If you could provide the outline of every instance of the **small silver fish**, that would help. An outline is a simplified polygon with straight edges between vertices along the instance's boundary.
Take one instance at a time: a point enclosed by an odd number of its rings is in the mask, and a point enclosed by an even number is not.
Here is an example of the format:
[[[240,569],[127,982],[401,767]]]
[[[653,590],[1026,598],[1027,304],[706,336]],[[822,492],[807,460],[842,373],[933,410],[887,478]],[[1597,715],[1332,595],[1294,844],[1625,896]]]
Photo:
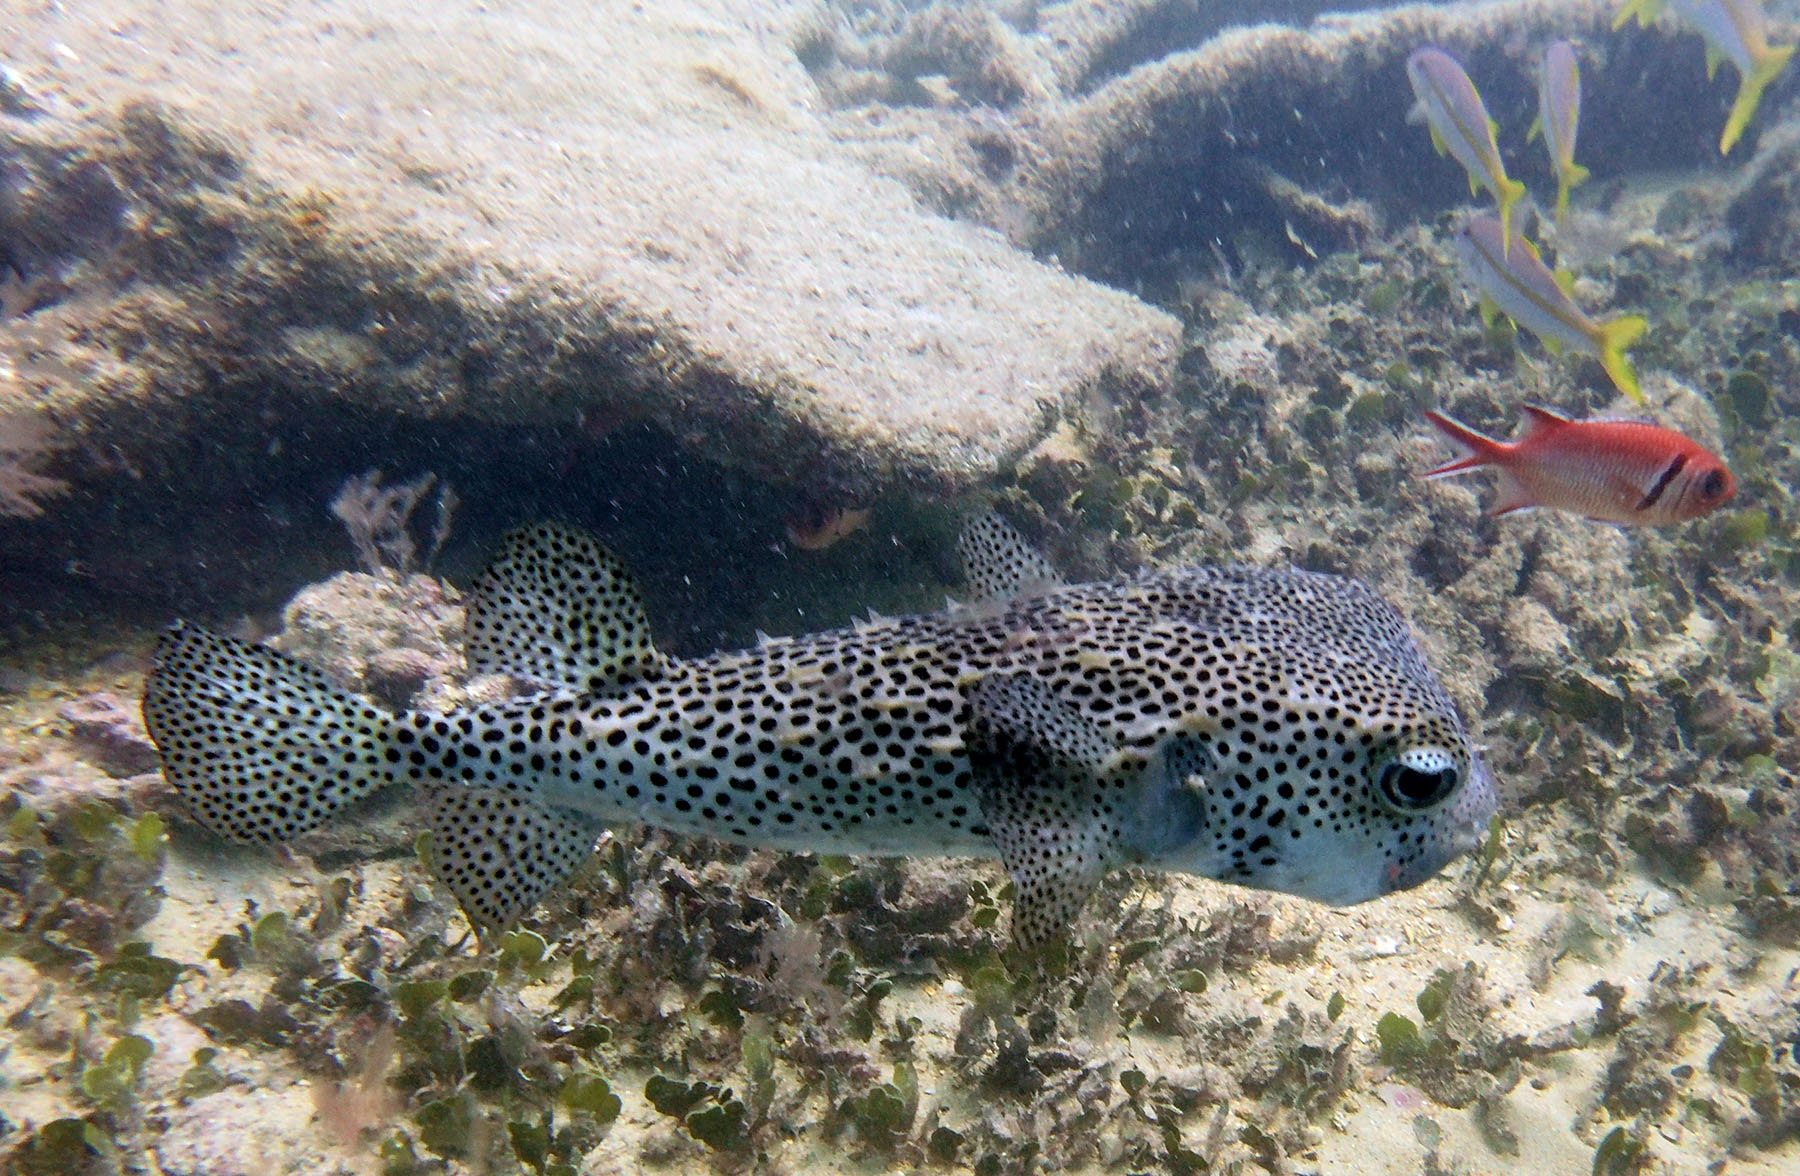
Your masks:
[[[1642,337],[1649,325],[1642,316],[1622,315],[1596,322],[1576,304],[1570,292],[1574,278],[1565,271],[1555,273],[1544,264],[1535,245],[1516,235],[1507,249],[1501,223],[1492,216],[1478,213],[1467,220],[1455,243],[1467,278],[1480,296],[1480,308],[1485,322],[1498,310],[1539,337],[1554,355],[1567,350],[1596,357],[1616,386],[1640,404],[1645,400],[1625,351]]]
[[[1408,79],[1417,101],[1410,118],[1426,122],[1437,153],[1450,155],[1466,168],[1471,194],[1484,185],[1496,199],[1504,240],[1511,240],[1512,209],[1525,194],[1525,185],[1508,177],[1496,140],[1496,127],[1476,89],[1459,62],[1441,49],[1425,46],[1411,53],[1407,62]]]
[[[1570,190],[1590,178],[1589,170],[1573,161],[1579,124],[1581,98],[1578,59],[1574,48],[1568,41],[1556,41],[1547,46],[1542,58],[1539,80],[1539,112],[1528,133],[1528,141],[1540,135],[1544,138],[1557,184],[1556,220],[1559,225],[1566,223]]]
[[[1348,905],[1421,883],[1479,841],[1496,806],[1491,779],[1398,612],[1355,580],[1296,571],[1194,567],[1070,587],[1007,526],[988,515],[967,529],[960,550],[979,603],[683,661],[654,650],[643,606],[620,564],[584,533],[542,525],[515,532],[470,594],[467,645],[470,668],[543,682],[541,695],[452,713],[390,713],[281,654],[179,624],[164,637],[145,688],[144,713],[169,779],[204,825],[243,842],[284,843],[382,786],[406,782],[419,790],[440,875],[478,929],[508,925],[578,868],[606,826],[629,821],[797,852],[1000,856],[1017,885],[1013,935],[1029,946],[1061,934],[1108,869],[1143,864]]]

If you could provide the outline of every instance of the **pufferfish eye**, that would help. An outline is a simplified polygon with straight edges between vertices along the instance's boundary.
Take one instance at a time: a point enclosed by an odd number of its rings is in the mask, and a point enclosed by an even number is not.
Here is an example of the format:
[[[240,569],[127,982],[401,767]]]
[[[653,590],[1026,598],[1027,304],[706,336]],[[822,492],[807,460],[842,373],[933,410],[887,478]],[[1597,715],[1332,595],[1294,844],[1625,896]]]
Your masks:
[[[1383,798],[1398,811],[1414,811],[1427,809],[1441,802],[1457,789],[1461,777],[1453,756],[1442,748],[1429,747],[1407,749],[1380,766],[1377,779]]]

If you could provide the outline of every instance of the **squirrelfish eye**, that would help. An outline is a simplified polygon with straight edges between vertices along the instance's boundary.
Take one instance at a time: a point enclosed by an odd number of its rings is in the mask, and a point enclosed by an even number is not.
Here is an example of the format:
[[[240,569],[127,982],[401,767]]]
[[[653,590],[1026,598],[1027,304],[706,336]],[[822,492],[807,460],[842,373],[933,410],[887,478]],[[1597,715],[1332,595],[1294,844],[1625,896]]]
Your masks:
[[[1722,470],[1715,468],[1707,472],[1700,481],[1699,487],[1702,494],[1707,499],[1716,498],[1725,492],[1727,485],[1726,475]]]
[[[1462,779],[1454,757],[1441,747],[1408,748],[1380,766],[1377,779],[1384,799],[1395,808],[1404,811],[1424,810],[1438,804],[1455,791]]]

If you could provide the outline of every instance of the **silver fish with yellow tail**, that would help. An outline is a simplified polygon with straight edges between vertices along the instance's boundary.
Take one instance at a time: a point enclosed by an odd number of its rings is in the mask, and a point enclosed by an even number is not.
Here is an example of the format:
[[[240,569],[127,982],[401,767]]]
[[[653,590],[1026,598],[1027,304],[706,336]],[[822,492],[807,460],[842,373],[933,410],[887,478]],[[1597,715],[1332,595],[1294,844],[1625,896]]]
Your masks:
[[[1554,355],[1567,351],[1596,357],[1617,388],[1639,403],[1645,399],[1625,351],[1644,335],[1648,322],[1640,316],[1622,315],[1596,322],[1575,303],[1571,293],[1574,277],[1566,271],[1553,271],[1544,264],[1535,245],[1516,234],[1506,249],[1501,222],[1488,214],[1471,215],[1455,242],[1467,279],[1478,293],[1484,321],[1498,312],[1535,334]]]

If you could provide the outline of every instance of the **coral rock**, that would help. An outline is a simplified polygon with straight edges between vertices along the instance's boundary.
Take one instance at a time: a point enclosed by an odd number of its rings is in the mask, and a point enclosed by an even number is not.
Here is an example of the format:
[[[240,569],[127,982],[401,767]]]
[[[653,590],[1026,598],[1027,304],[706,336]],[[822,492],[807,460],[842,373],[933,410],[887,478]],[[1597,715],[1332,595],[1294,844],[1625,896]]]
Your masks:
[[[71,724],[73,740],[81,757],[116,778],[128,777],[159,770],[160,764],[158,754],[146,731],[138,707],[110,691],[100,691],[67,703],[59,711],[60,717]]]

